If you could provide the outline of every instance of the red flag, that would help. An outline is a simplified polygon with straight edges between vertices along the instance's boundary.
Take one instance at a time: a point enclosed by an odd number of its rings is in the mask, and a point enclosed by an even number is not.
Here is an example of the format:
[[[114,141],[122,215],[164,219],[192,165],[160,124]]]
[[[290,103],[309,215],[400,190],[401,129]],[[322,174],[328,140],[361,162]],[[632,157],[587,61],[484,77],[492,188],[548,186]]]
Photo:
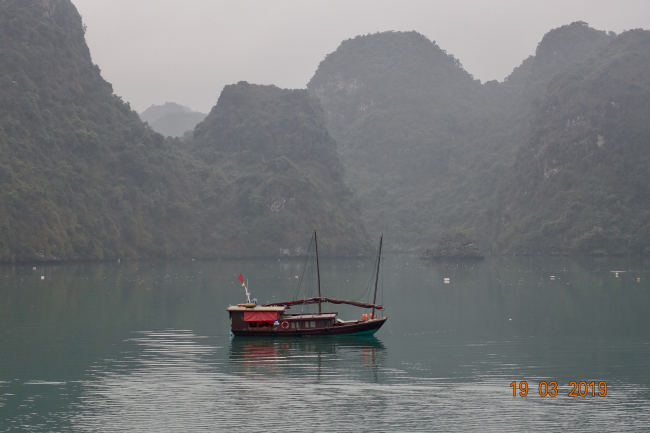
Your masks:
[[[238,278],[238,279],[242,284],[243,286],[244,284],[244,279],[242,274],[240,274]]]

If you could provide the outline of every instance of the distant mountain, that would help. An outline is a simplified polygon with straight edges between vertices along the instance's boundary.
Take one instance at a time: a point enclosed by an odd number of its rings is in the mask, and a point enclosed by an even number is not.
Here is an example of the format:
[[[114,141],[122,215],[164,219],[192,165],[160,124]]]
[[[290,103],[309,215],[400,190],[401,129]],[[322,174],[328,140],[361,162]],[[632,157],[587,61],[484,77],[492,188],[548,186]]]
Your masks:
[[[171,102],[167,102],[163,105],[152,105],[140,114],[140,118],[144,121],[149,123],[153,130],[165,136],[182,137],[186,132],[190,131],[207,116],[207,114],[196,112],[187,107]]]
[[[525,145],[520,151],[502,195],[500,219],[499,245],[505,251],[514,253],[607,254],[648,253],[650,248],[650,104],[650,31],[634,30],[620,35],[584,62],[571,65],[552,79],[543,97],[536,103],[533,123]]]
[[[194,156],[217,170],[205,178],[204,203],[216,224],[214,230],[205,241],[245,257],[274,254],[282,249],[286,254],[295,254],[305,243],[313,229],[318,227],[321,233],[321,252],[331,255],[355,255],[367,252],[370,247],[358,206],[343,179],[343,169],[336,152],[336,143],[327,130],[323,111],[319,101],[303,90],[290,90],[241,82],[224,88],[217,104],[205,120],[196,127],[191,151]]]
[[[141,119],[145,122],[147,122],[151,125],[158,120],[163,117],[170,114],[185,113],[194,112],[189,108],[173,102],[167,102],[162,105],[152,105],[141,113],[139,115]]]
[[[171,113],[163,116],[152,123],[150,125],[155,131],[165,136],[178,137],[182,137],[185,133],[194,129],[196,125],[204,120],[207,115],[208,114],[196,112],[184,112],[180,113]]]

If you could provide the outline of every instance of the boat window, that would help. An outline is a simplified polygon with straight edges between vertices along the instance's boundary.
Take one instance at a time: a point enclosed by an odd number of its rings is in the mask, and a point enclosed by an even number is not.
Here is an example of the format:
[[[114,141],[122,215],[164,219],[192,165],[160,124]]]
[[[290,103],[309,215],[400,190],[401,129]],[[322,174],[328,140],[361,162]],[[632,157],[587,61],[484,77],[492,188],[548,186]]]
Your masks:
[[[316,323],[315,321],[311,321],[310,323],[310,327],[312,327],[312,328],[316,327]]]

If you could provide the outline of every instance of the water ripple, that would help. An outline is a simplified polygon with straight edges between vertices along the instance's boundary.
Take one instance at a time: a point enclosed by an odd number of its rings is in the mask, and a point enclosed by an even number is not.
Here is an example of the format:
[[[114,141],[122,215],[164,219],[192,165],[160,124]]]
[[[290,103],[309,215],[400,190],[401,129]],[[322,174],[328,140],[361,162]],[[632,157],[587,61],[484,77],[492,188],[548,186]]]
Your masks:
[[[621,383],[611,384],[607,397],[574,399],[563,395],[553,398],[535,396],[532,387],[528,398],[512,397],[508,373],[479,375],[466,382],[453,378],[409,375],[409,370],[428,370],[417,364],[403,363],[403,369],[384,367],[387,354],[384,345],[376,339],[361,341],[302,339],[288,341],[234,340],[228,349],[204,343],[202,339],[188,331],[146,333],[128,341],[138,347],[130,349],[130,357],[117,361],[106,360],[94,369],[94,379],[84,382],[80,402],[67,421],[74,431],[157,431],[268,431],[305,432],[350,431],[503,431],[557,430],[570,428],[576,431],[611,430],[614,425],[617,431],[638,431],[650,425],[650,405],[645,388]],[[544,378],[531,377],[531,383]]]

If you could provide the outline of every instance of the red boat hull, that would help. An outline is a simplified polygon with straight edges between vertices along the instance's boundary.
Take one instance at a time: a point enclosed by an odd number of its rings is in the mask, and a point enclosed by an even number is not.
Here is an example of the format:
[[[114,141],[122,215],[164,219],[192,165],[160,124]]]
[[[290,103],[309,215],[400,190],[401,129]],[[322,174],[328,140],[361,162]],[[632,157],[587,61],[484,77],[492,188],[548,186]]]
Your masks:
[[[236,336],[285,337],[322,336],[353,335],[371,335],[381,328],[387,319],[387,317],[363,321],[337,323],[332,326],[318,328],[296,329],[284,329],[280,326],[275,326],[271,328],[258,328],[232,329],[232,333]]]

